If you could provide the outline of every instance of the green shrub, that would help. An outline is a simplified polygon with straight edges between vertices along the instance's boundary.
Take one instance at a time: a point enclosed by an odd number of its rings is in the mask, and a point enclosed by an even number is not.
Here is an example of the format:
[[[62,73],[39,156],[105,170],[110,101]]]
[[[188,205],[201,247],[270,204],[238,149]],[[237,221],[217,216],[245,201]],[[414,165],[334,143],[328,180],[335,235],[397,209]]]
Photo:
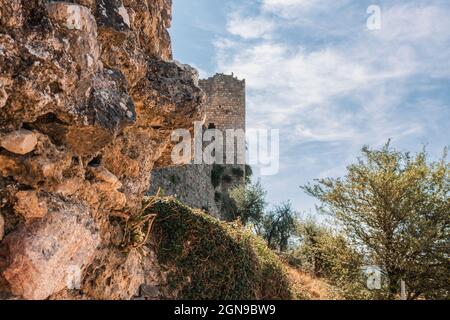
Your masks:
[[[232,174],[237,177],[240,178],[244,177],[244,173],[245,174],[243,169],[239,167],[233,167],[232,170]]]
[[[214,164],[211,173],[211,181],[214,187],[215,188],[219,186],[221,181],[224,170],[224,167],[220,165]]]
[[[233,182],[233,178],[229,175],[227,174],[223,176],[222,179],[222,180],[227,183],[231,183]]]
[[[221,212],[222,216],[221,218],[229,222],[235,221],[238,217],[238,214],[236,205],[235,201],[231,198],[228,192],[223,192],[221,198]]]
[[[252,299],[292,299],[292,294],[286,272],[279,258],[265,245],[264,241],[245,229],[238,222],[233,224],[222,222],[198,210],[191,209],[183,205],[174,198],[159,198],[147,211],[157,214],[154,229],[154,236],[158,261],[167,275],[166,298],[202,300],[217,299],[233,300]],[[151,200],[146,199],[143,206]]]

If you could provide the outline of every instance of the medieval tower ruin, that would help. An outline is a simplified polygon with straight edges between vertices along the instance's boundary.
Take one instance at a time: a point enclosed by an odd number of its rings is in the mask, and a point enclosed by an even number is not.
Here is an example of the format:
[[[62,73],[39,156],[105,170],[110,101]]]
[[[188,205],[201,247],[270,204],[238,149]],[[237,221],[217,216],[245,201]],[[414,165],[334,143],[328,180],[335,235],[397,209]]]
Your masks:
[[[244,182],[245,176],[245,164],[234,164],[208,165],[204,164],[198,165],[193,164],[155,170],[152,173],[150,196],[161,190],[166,195],[174,196],[184,203],[192,207],[206,210],[217,217],[224,217],[229,206],[229,189]],[[246,103],[245,80],[240,80],[232,74],[217,74],[212,77],[198,81],[207,96],[204,120],[204,129],[219,129],[225,137],[225,131],[229,129],[240,130],[245,134],[246,126]],[[235,141],[235,152],[239,149]]]
[[[216,128],[220,130],[233,129],[241,129],[245,131],[246,117],[246,105],[245,84],[245,80],[240,80],[232,75],[217,74],[212,77],[199,82],[200,86],[205,92],[207,96],[206,118],[205,125],[209,128]]]

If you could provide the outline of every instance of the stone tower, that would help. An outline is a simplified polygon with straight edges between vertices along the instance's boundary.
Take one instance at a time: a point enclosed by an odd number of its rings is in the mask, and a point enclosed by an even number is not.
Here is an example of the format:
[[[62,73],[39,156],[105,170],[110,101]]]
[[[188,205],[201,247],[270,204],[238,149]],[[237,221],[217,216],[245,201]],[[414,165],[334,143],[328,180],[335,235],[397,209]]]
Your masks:
[[[220,130],[233,129],[241,129],[245,131],[246,125],[246,115],[245,80],[240,80],[233,76],[235,75],[216,74],[214,76],[199,82],[201,88],[206,92],[207,96],[206,118],[205,125],[208,128],[216,128]]]
[[[229,193],[230,189],[245,182],[246,172],[245,163],[240,163],[237,154],[234,164],[217,164],[213,165],[205,164],[191,164],[169,168],[156,169],[152,171],[152,183],[148,195],[155,195],[160,188],[166,195],[171,195],[192,207],[202,209],[219,218],[227,219],[230,215],[229,211],[231,200]],[[242,130],[245,134],[246,124],[246,111],[245,80],[239,80],[233,75],[217,74],[212,77],[199,81],[199,85],[205,92],[207,96],[204,118],[204,129],[217,129],[221,131],[226,139],[226,129]],[[243,148],[238,146],[237,140],[235,140],[235,150],[243,150],[245,162],[245,141],[243,141]]]

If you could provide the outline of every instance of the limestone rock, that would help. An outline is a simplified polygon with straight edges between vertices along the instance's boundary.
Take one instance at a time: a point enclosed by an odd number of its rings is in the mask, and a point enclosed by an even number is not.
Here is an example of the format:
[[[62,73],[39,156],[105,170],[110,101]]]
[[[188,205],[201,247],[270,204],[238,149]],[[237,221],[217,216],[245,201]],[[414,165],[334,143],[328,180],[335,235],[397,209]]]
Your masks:
[[[130,30],[130,18],[127,9],[123,5],[122,0],[97,0],[97,22],[99,26],[105,26],[113,28],[119,31],[126,31]]]
[[[143,284],[140,288],[140,297],[144,297],[144,301],[145,299],[154,300],[160,298],[161,294],[161,292],[159,286],[151,286]]]
[[[123,0],[123,5],[127,10],[130,20],[131,29],[137,33],[141,42],[141,47],[148,56],[161,58],[164,60],[168,60],[172,59],[172,53],[170,36],[167,30],[170,26],[172,16],[171,12],[172,8],[172,0],[154,0],[151,2],[143,0]]]
[[[88,169],[93,175],[97,180],[103,181],[110,185],[112,189],[116,190],[120,188],[121,188],[122,185],[117,177],[102,166],[98,166],[100,167],[89,167]]]
[[[5,89],[0,85],[0,109],[4,107],[7,101],[8,97],[8,95]]]
[[[46,4],[47,11],[50,18],[61,26],[66,28],[70,30],[74,29],[90,33],[96,36],[97,28],[94,17],[92,15],[89,9],[83,6],[77,4],[73,4],[66,2],[54,2]]]
[[[66,150],[59,148],[52,143],[48,137],[40,135],[38,143],[32,156],[16,158],[7,157],[9,165],[2,171],[5,171],[4,175],[12,175],[17,182],[31,187],[34,189],[39,189],[50,190],[53,185],[62,181],[66,172],[70,169],[72,162],[72,154]]]
[[[0,154],[0,175],[4,177],[5,177],[13,175],[19,175],[24,172],[24,169],[16,159],[10,157],[5,155]]]
[[[35,133],[28,130],[23,129],[21,130],[15,131],[6,135],[1,138],[1,146],[8,151],[16,154],[23,155],[27,154],[33,151],[36,146],[38,141]]]
[[[0,214],[0,241],[2,241],[4,236],[5,228],[5,222],[4,218],[2,214]]]
[[[55,193],[60,194],[64,196],[69,196],[75,194],[79,189],[83,187],[83,181],[81,178],[77,177],[73,177],[65,180],[62,182],[56,185],[51,189],[53,189]]]
[[[96,260],[87,271],[87,275],[84,286],[84,290],[88,292],[90,296],[100,300],[128,300],[138,294],[139,288],[145,281],[141,255],[135,251],[128,253],[124,253],[118,250],[103,250]]]
[[[149,186],[150,174],[156,163],[167,153],[173,128],[191,129],[193,121],[200,120],[204,94],[199,87],[195,70],[172,61],[170,37],[167,30],[171,20],[171,0],[82,0],[60,1],[36,0],[0,0],[0,136],[3,144],[5,134],[25,128],[36,134],[37,142],[30,152],[22,155],[0,148],[0,192],[8,212],[8,234],[3,241],[9,249],[6,256],[0,256],[9,265],[1,266],[0,281],[0,295],[3,288],[2,283],[7,282],[12,291],[12,298],[41,299],[49,297],[103,298],[126,299],[136,295],[142,282],[152,286],[158,284],[157,262],[147,263],[137,256],[117,251],[111,243],[120,234],[110,216],[126,217],[140,210],[143,196]],[[82,269],[99,270],[99,276],[87,278],[99,281],[105,290],[91,288],[87,279],[82,279],[84,295],[63,294],[66,286],[66,271],[74,266]]]
[[[89,214],[89,209],[81,203],[75,203],[67,201],[55,200],[49,209],[49,214],[43,219],[24,225],[6,237],[5,241],[9,250],[11,263],[4,273],[4,277],[8,282],[13,293],[25,299],[44,299],[66,287],[69,274],[75,267],[82,271],[93,259],[96,248],[99,244],[100,239],[93,221]]]
[[[37,191],[19,191],[16,195],[17,201],[14,208],[16,212],[24,217],[26,221],[33,219],[42,218],[46,215],[48,211],[47,204],[45,198],[41,197]]]
[[[20,0],[8,0],[8,5],[2,3],[0,7],[0,25],[3,25],[7,27],[14,28],[20,28],[23,23],[22,4]]]
[[[126,79],[130,87],[134,87],[141,80],[145,77],[147,70],[147,58],[143,50],[139,45],[140,40],[136,34],[132,32],[119,31],[114,28],[109,28],[103,27],[99,29],[99,39],[102,44],[102,59],[103,65],[107,68],[120,70]]]

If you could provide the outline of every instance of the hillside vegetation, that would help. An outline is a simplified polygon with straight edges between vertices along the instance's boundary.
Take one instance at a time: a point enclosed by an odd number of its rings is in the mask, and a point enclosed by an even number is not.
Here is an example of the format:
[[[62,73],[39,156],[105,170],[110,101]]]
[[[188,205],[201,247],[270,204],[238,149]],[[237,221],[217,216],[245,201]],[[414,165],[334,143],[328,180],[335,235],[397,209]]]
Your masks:
[[[154,238],[158,260],[161,265],[166,276],[167,284],[165,290],[165,298],[194,299],[290,299],[294,298],[287,271],[278,256],[268,248],[263,240],[257,237],[238,223],[228,223],[222,222],[199,210],[195,210],[187,207],[175,199],[169,198],[147,199],[147,214],[157,214],[154,226]]]

